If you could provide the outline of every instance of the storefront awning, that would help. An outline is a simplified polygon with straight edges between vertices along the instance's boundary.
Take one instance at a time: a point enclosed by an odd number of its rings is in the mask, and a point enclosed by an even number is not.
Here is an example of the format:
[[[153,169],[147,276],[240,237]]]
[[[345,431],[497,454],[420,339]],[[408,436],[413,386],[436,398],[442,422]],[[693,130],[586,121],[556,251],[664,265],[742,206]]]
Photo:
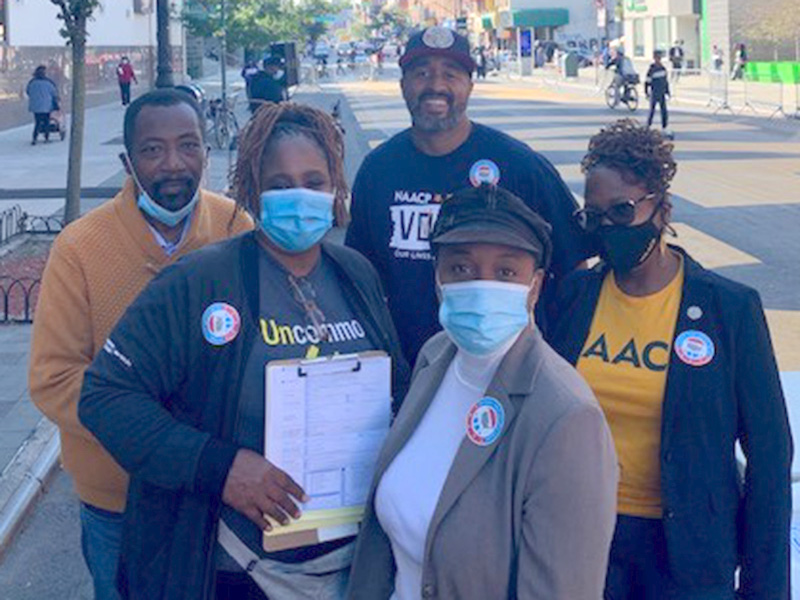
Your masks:
[[[525,9],[513,11],[513,27],[520,27],[534,28],[538,27],[556,27],[565,25],[569,23],[569,13],[568,9],[560,9]]]

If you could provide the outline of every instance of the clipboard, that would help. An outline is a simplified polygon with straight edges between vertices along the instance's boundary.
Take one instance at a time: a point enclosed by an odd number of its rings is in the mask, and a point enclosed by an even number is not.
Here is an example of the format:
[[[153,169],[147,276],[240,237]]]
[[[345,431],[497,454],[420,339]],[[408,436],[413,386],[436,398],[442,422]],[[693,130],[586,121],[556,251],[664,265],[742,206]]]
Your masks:
[[[269,532],[263,532],[262,547],[269,552],[311,545],[355,535],[358,531],[379,453],[391,424],[391,358],[382,350],[307,360],[274,360],[265,366],[265,457],[293,477],[312,499],[301,507],[302,516],[285,526],[278,524]]]

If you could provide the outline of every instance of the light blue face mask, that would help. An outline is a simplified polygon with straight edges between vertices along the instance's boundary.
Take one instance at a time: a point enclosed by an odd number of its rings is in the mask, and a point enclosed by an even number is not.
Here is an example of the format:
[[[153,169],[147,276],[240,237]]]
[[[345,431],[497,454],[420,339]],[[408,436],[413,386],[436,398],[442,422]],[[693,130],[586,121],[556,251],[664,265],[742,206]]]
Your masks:
[[[259,198],[261,202],[259,224],[262,231],[283,250],[292,253],[304,252],[318,243],[333,226],[333,216],[334,194],[303,188],[264,191]]]
[[[442,299],[439,311],[439,322],[454,343],[463,351],[478,356],[487,356],[501,348],[529,324],[530,316],[528,307],[529,287],[521,284],[496,281],[475,280],[471,281],[440,285]]]
[[[169,227],[174,227],[184,219],[189,216],[199,199],[199,187],[190,201],[183,207],[175,211],[170,211],[154,201],[146,192],[142,191],[139,195],[137,202],[137,206],[147,215]]]
[[[137,206],[142,212],[161,223],[169,227],[174,227],[191,214],[200,197],[200,187],[198,186],[193,196],[189,202],[178,210],[172,211],[165,208],[153,200],[144,190],[133,167],[131,159],[125,154],[123,154],[128,165],[130,173],[140,192],[137,201]]]

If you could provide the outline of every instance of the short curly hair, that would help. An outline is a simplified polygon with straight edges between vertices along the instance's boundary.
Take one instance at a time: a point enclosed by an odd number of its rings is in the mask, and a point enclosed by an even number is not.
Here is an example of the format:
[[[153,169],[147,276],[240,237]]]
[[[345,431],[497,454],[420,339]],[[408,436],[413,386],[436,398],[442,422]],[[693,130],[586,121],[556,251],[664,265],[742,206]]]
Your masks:
[[[673,144],[664,137],[659,131],[646,127],[631,119],[621,119],[604,128],[590,139],[588,151],[581,161],[581,168],[584,175],[596,167],[605,167],[618,172],[628,183],[644,184],[648,192],[660,194],[665,197],[678,167],[673,157]]]

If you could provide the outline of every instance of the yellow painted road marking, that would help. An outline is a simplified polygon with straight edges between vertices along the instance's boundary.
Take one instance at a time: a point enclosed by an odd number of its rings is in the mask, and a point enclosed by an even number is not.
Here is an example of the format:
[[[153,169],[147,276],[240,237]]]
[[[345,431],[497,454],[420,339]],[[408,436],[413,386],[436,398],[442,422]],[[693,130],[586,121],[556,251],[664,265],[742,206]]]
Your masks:
[[[715,269],[723,267],[761,263],[758,259],[752,256],[684,223],[672,223],[678,234],[677,244],[685,249],[701,264],[708,269]]]
[[[766,315],[780,371],[784,372],[795,371],[800,371],[800,311],[765,310]]]

